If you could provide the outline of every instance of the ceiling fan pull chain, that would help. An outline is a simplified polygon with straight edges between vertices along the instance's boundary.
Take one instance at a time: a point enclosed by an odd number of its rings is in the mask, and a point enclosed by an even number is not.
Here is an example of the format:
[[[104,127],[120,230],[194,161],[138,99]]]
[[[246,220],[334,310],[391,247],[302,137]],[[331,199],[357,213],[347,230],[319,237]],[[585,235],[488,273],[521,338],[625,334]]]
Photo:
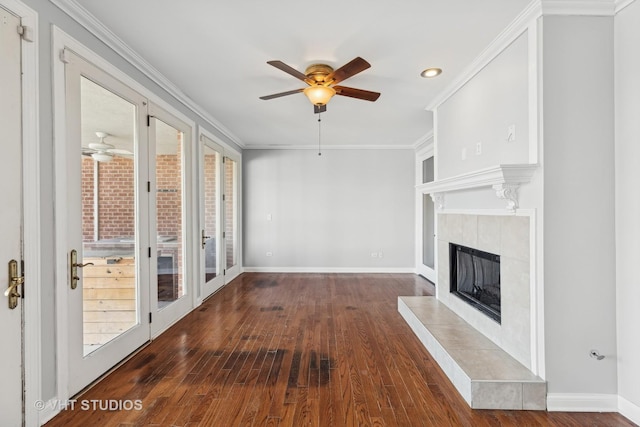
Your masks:
[[[318,156],[321,156],[321,113],[318,113]]]

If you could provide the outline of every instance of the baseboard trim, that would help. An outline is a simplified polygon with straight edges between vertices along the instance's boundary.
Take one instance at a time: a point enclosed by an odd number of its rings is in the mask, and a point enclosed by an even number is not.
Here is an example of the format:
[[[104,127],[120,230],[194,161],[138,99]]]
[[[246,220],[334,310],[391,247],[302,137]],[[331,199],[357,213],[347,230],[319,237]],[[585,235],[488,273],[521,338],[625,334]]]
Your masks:
[[[618,412],[618,396],[614,394],[576,394],[554,393],[548,393],[547,398],[547,410],[551,412],[559,411],[574,412]]]
[[[411,267],[400,267],[378,268],[345,267],[246,267],[242,268],[244,272],[261,273],[357,273],[370,274],[385,273],[389,274],[406,273],[411,273],[415,274],[415,268]]]
[[[637,405],[618,395],[618,406],[620,414],[637,424],[640,425],[640,406]]]

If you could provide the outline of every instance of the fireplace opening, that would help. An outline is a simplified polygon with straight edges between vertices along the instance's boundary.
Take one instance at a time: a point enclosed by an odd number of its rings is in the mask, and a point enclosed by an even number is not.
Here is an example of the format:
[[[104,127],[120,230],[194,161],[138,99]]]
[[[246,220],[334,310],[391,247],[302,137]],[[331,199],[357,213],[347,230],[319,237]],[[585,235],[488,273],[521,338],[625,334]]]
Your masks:
[[[450,242],[449,246],[450,278],[450,292],[454,294],[499,323],[501,322],[500,282],[500,256],[498,255],[459,245]]]

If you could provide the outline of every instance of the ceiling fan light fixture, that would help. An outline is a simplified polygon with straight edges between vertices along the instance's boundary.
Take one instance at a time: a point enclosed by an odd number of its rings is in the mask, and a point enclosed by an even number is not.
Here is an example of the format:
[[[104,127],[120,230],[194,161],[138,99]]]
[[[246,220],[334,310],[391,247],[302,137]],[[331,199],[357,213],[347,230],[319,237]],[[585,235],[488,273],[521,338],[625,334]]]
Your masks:
[[[320,85],[314,85],[306,88],[302,91],[305,95],[313,105],[326,105],[329,101],[337,92],[332,87]]]
[[[98,152],[90,154],[92,155],[90,156],[95,160],[99,162],[108,162],[112,160],[113,160],[113,155],[110,154],[105,152]]]
[[[441,74],[442,73],[442,69],[433,67],[434,68],[428,68],[421,72],[421,77],[426,78],[432,78],[437,76]]]

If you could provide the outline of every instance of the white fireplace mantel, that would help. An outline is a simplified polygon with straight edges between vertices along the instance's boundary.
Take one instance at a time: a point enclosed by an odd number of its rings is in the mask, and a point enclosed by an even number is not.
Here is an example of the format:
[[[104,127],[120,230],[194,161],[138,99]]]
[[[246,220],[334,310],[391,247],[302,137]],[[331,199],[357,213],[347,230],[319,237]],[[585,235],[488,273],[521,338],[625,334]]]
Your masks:
[[[538,167],[538,164],[506,164],[492,167],[427,183],[417,185],[416,189],[424,194],[430,194],[436,206],[436,209],[440,210],[444,208],[445,193],[486,187],[492,187],[495,191],[498,198],[506,201],[507,204],[506,209],[513,212],[518,208],[519,187],[523,184],[529,183],[535,171]]]

